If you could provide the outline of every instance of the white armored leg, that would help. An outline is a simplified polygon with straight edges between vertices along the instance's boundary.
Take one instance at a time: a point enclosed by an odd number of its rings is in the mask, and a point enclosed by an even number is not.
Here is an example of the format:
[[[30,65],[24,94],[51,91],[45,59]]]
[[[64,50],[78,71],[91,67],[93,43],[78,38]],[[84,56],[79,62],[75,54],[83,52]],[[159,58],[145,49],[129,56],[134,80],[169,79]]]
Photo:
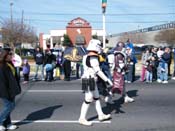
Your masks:
[[[79,123],[83,125],[89,126],[93,125],[91,124],[93,123],[86,120],[86,115],[88,111],[90,104],[92,101],[92,92],[85,92],[85,102],[83,102],[81,109],[80,118],[79,119]]]
[[[79,123],[83,125],[90,126],[92,125],[92,122],[86,120],[86,116],[88,109],[90,105],[84,102],[83,103],[81,109],[80,118],[79,119]]]
[[[106,115],[103,113],[101,105],[99,98],[99,93],[96,87],[96,90],[93,92],[94,94],[95,103],[96,109],[98,116],[99,121],[103,121],[108,119],[112,117],[111,116],[110,114]]]
[[[86,104],[84,101],[81,108],[80,119],[86,119],[86,115],[89,108],[90,104]]]
[[[112,115],[108,114],[107,115],[103,113],[99,99],[98,101],[97,99],[95,103],[96,105],[96,110],[98,114],[98,117],[99,121],[103,121],[111,118],[111,116]]]
[[[95,103],[95,105],[98,116],[103,115],[102,108],[101,107],[100,100],[96,100]]]

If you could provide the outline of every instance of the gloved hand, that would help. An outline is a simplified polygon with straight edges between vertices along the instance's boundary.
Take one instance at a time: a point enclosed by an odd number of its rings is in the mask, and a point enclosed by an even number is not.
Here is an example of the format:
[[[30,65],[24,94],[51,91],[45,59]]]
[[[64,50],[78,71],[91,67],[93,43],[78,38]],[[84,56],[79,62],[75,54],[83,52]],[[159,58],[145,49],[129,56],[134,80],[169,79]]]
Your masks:
[[[106,87],[109,89],[111,89],[113,85],[112,81],[109,79],[107,79],[106,83]]]
[[[113,86],[113,84],[111,80],[109,78],[107,81],[110,86]]]

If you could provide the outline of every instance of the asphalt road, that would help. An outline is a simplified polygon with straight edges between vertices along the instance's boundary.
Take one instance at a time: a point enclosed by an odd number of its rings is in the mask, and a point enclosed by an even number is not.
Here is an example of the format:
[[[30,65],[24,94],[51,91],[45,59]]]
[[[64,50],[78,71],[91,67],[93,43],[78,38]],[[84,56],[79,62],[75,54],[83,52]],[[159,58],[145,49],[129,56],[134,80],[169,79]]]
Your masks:
[[[161,84],[155,82],[151,84],[142,83],[137,81],[131,84],[125,84],[129,95],[135,98],[135,102],[127,104],[122,103],[119,95],[115,95],[113,99],[114,104],[110,105],[106,105],[102,98],[101,102],[105,113],[111,113],[112,119],[102,123],[97,120],[97,115],[93,102],[90,108],[87,116],[89,120],[93,121],[93,126],[89,127],[79,125],[77,121],[79,117],[81,105],[84,97],[81,91],[81,80],[73,80],[69,82],[58,80],[57,81],[51,82],[37,81],[39,82],[30,82],[26,85],[22,85],[23,93],[17,97],[16,102],[16,107],[12,114],[13,121],[19,125],[18,131],[87,131],[91,130],[96,131],[175,131],[175,81],[170,80],[168,84]]]

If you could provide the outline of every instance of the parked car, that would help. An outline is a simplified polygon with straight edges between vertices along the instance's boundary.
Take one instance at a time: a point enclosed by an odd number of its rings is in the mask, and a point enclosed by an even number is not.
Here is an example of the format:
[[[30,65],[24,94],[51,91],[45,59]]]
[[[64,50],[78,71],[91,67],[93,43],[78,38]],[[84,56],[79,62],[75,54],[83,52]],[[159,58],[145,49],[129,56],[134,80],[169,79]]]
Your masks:
[[[142,53],[142,48],[137,46],[134,46],[135,54],[136,55],[141,55]]]
[[[145,45],[141,47],[142,52],[146,50],[148,48],[150,49],[155,46],[152,45]]]

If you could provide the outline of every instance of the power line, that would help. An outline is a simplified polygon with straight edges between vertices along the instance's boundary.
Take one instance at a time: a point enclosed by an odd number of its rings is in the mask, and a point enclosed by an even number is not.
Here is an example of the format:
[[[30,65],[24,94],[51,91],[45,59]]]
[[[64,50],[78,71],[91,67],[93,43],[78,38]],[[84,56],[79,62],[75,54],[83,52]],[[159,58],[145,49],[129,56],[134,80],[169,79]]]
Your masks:
[[[80,13],[82,14],[76,13],[78,14],[74,13],[76,14],[68,13],[70,14],[66,13],[68,14],[64,13],[47,13],[33,12],[28,13],[30,12],[26,12],[27,14],[36,15],[58,15],[62,16],[60,15],[66,16],[64,15],[68,16],[75,15],[80,16],[78,15],[92,16],[101,16],[101,14],[86,14]],[[175,13],[139,13],[141,14],[133,13],[131,14],[127,13],[129,14],[107,14],[105,15],[112,16],[122,16],[126,15],[124,16],[135,15],[133,16],[138,15],[142,15],[140,16],[147,15],[174,15]]]
[[[52,16],[50,15],[65,16],[70,16],[75,15],[80,16],[78,15],[93,16],[101,16],[101,14],[97,14],[93,13],[94,14],[90,13],[53,13],[37,12],[25,12],[25,14],[36,15],[48,15]],[[126,14],[122,13],[110,14],[108,13],[105,15],[110,16],[140,16],[138,15],[143,16],[147,15],[150,16],[148,15],[153,16],[159,15],[157,16],[164,15],[175,15],[175,13],[173,12],[162,13],[164,12],[157,13],[153,12],[151,13],[124,13]],[[3,13],[10,13],[7,11],[0,11]],[[21,12],[13,11],[15,13],[19,13]]]
[[[106,23],[165,23],[170,21],[106,21]],[[63,23],[61,22],[66,23],[67,21],[67,23],[71,21],[61,20],[57,20],[51,19],[53,20],[39,19],[23,19],[26,21],[33,21],[48,22],[56,22]],[[90,21],[90,23],[102,23],[102,21]]]

